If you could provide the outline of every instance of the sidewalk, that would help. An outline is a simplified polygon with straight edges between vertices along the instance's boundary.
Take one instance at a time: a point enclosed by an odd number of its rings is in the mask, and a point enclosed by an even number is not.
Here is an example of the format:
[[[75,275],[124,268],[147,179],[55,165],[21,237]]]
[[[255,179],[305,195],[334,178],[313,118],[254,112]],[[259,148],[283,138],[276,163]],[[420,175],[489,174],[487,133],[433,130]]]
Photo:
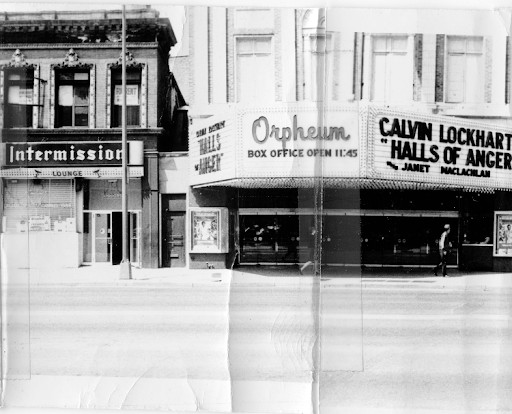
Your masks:
[[[91,265],[78,268],[50,269],[41,268],[29,269],[2,269],[2,284],[28,284],[32,286],[51,285],[109,285],[132,286],[167,284],[175,284],[192,286],[200,284],[234,284],[238,285],[271,284],[275,285],[290,284],[308,284],[314,281],[311,267],[306,275],[300,275],[297,266],[245,266],[236,268],[232,271],[228,269],[197,269],[175,268],[142,269],[132,268],[132,280],[120,280],[120,266],[104,265]],[[421,268],[380,268],[336,267],[324,266],[321,270],[321,281],[329,285],[360,285],[368,287],[386,284],[397,284],[415,286],[422,284],[426,286],[451,287],[512,288],[512,273],[476,272],[466,272],[455,269],[449,269],[450,278],[434,277],[431,269]]]

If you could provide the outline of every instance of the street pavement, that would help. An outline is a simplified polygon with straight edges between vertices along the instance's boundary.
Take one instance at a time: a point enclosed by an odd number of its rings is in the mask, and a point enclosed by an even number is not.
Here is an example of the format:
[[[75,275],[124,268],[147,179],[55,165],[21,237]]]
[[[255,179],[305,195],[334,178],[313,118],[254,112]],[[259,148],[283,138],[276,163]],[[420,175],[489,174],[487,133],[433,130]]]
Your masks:
[[[58,284],[59,285],[79,285],[92,284],[96,285],[175,284],[192,285],[200,283],[230,283],[233,275],[238,275],[233,282],[243,281],[245,285],[256,284],[287,284],[306,283],[313,280],[311,268],[302,278],[297,266],[247,266],[233,269],[202,269],[170,268],[142,269],[133,267],[131,280],[120,279],[120,266],[102,265],[63,269],[40,268],[22,269],[2,269],[2,283],[9,285],[21,284],[35,286]],[[434,276],[431,269],[419,268],[372,268],[323,266],[318,275],[332,283],[343,284],[361,284],[366,285],[376,282],[399,283],[422,283],[438,287],[495,288],[512,288],[512,273],[505,273],[482,271],[461,271],[457,269],[449,269],[449,277]]]
[[[10,345],[4,372],[8,374],[4,392],[6,407],[22,406],[103,409],[122,408],[180,412],[333,413],[512,412],[512,330],[509,322],[512,308],[512,275],[489,273],[463,273],[453,269],[450,278],[435,277],[426,269],[389,269],[323,268],[321,277],[301,276],[296,268],[280,267],[240,268],[235,271],[223,270],[134,269],[132,280],[119,280],[118,267],[91,266],[73,270],[21,269],[3,274],[4,340]]]

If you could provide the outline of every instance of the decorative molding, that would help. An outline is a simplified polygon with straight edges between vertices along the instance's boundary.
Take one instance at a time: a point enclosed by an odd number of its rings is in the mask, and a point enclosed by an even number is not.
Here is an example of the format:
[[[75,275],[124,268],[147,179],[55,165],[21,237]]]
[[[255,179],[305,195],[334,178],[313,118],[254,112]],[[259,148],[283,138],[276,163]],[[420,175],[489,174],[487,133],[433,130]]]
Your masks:
[[[127,51],[126,54],[126,67],[129,68],[141,68],[145,65],[142,63],[138,63],[134,58],[133,54],[129,51]],[[115,69],[122,67],[122,50],[118,59],[115,63],[111,63],[107,66],[110,68]]]
[[[75,52],[73,48],[70,48],[68,52],[66,54],[65,58],[63,62],[59,64],[53,64],[51,65],[53,69],[58,68],[82,68],[89,69],[93,67],[93,65],[91,64],[84,63],[79,61],[79,57],[77,53]]]
[[[96,69],[93,64],[90,69],[90,74],[89,97],[89,128],[96,128],[96,110],[95,112],[96,106]]]
[[[11,58],[10,62],[6,65],[4,66],[9,67],[19,68],[28,67],[32,65],[29,65],[24,54],[19,50],[21,49],[16,49]]]
[[[55,108],[56,104],[55,99],[55,90],[56,86],[55,81],[55,67],[52,66],[50,72],[50,80],[49,84],[50,96],[50,104],[49,113],[50,111],[49,128],[52,128],[51,129],[55,128]]]
[[[106,99],[105,103],[106,107],[106,118],[105,123],[107,128],[111,128],[111,123],[112,125],[111,118],[112,110],[111,106],[112,98],[112,91],[111,93],[112,85],[112,74],[111,67],[112,69],[112,64],[108,64],[107,66],[106,81]]]
[[[4,105],[3,107],[4,101],[4,70],[0,70],[0,105],[2,105],[2,109],[0,119],[0,128],[4,128]]]
[[[39,128],[39,122],[40,104],[40,67],[36,66],[34,69],[34,73],[33,96],[33,100],[36,104],[32,108],[32,128]]]
[[[148,72],[147,65],[143,65],[142,69],[141,78],[141,106],[140,111],[141,128],[147,128],[147,102],[148,92],[147,94],[148,86]]]

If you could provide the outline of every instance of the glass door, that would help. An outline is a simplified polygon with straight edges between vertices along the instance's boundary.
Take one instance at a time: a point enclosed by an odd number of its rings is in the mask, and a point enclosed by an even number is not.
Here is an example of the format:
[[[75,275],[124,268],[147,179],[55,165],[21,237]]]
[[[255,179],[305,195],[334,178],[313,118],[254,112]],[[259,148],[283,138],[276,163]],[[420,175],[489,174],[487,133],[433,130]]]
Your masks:
[[[277,243],[276,236],[276,224],[275,222],[276,216],[240,216],[240,223],[241,245],[241,263],[276,263],[276,258]]]
[[[110,263],[111,261],[112,244],[111,225],[111,213],[94,213],[94,262],[98,263]]]

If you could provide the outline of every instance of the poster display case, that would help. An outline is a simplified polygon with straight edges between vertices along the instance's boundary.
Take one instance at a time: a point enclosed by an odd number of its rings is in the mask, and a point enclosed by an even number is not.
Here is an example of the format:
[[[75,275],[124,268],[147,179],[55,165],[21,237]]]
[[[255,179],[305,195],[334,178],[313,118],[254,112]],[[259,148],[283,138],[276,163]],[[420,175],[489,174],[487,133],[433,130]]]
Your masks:
[[[493,253],[494,257],[512,257],[512,211],[496,211],[494,221]]]
[[[209,208],[192,208],[190,212],[191,226],[191,253],[228,253],[228,208]]]

